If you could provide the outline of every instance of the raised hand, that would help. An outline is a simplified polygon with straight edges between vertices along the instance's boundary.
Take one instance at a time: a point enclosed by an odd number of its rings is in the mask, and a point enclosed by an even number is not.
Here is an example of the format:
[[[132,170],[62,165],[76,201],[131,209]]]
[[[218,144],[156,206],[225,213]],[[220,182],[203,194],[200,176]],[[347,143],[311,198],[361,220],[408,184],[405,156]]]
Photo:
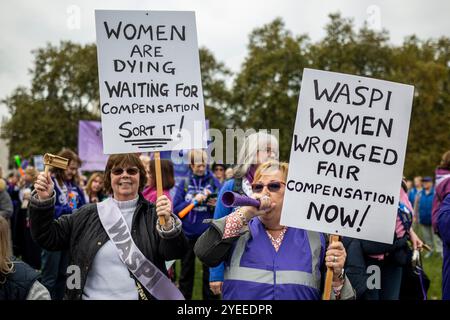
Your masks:
[[[41,172],[38,176],[34,186],[40,200],[45,200],[50,198],[53,194],[54,188],[54,184],[51,178],[50,173],[47,173],[47,177],[44,172]]]

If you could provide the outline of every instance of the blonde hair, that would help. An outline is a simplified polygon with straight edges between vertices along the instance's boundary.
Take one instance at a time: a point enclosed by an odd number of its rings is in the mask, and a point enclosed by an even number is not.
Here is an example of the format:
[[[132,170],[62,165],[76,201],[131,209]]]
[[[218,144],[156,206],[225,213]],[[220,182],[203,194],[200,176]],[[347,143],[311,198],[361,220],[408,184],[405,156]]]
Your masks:
[[[264,163],[259,166],[255,173],[254,180],[254,181],[258,181],[264,173],[274,173],[278,171],[282,173],[284,183],[287,179],[288,171],[288,163],[284,162],[280,162],[275,160],[271,160]]]
[[[11,243],[10,232],[10,227],[8,221],[0,215],[0,275],[5,275],[13,271],[13,264],[10,259],[12,255]]]
[[[37,177],[39,174],[39,172],[32,166],[27,166],[25,170],[25,174],[27,174],[31,176],[33,180],[33,182],[36,181]]]
[[[208,161],[208,157],[207,152],[201,149],[192,149],[194,150],[190,150],[188,154],[188,158],[190,162],[191,165],[203,163],[206,164]]]
[[[278,159],[279,156],[278,152],[279,146],[277,138],[273,135],[263,131],[258,131],[260,132],[253,133],[244,138],[244,142],[241,148],[238,153],[237,161],[237,165],[234,169],[234,177],[239,178],[244,177],[252,164],[257,164],[256,158],[258,151],[262,150],[268,146],[271,146],[275,154],[275,158]]]
[[[90,198],[92,196],[94,192],[92,190],[92,184],[96,178],[100,177],[102,181],[103,184],[104,182],[104,174],[99,172],[94,172],[90,177],[87,183],[86,188],[86,192]],[[100,192],[102,191],[101,189]]]

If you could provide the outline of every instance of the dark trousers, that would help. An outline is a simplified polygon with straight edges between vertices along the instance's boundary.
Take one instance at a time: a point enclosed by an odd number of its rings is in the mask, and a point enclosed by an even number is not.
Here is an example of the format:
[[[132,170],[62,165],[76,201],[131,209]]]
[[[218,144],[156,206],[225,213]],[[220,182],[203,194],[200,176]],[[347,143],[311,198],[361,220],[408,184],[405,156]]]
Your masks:
[[[399,300],[402,277],[403,267],[389,261],[378,261],[371,259],[372,264],[379,266],[381,271],[381,288],[377,289],[367,290],[366,295],[367,300]]]
[[[25,242],[24,237],[24,233],[26,221],[26,214],[27,210],[19,207],[15,205],[13,215],[11,221],[12,238],[13,246],[13,252],[16,257],[22,256],[24,251]]]
[[[37,243],[32,239],[30,228],[25,228],[25,242],[24,251],[22,256],[22,260],[28,264],[33,268],[37,270],[41,270],[41,258],[42,252],[41,254],[41,249]]]
[[[66,285],[66,273],[68,265],[68,255],[66,251],[52,251],[42,250],[42,274],[41,272],[42,279],[41,283],[47,288],[51,296],[52,300],[62,300],[64,296],[64,293]]]
[[[189,239],[189,248],[184,256],[181,260],[181,269],[179,283],[179,288],[186,300],[191,300],[192,296],[195,274],[195,262],[196,258],[193,249],[197,240],[198,239]],[[219,299],[220,295],[214,295],[209,287],[209,269],[206,265],[202,264],[203,273],[202,278],[202,292],[203,300],[215,300]]]

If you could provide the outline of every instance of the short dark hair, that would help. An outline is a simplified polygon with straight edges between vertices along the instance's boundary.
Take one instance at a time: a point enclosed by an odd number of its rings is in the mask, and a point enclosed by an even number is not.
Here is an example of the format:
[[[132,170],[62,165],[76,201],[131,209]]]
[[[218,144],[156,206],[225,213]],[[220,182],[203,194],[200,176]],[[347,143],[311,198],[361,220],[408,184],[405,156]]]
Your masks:
[[[219,163],[214,163],[211,168],[212,171],[216,171],[214,170],[218,167],[222,167],[224,170],[225,171],[227,167],[226,166],[226,165]]]
[[[167,159],[161,159],[161,168],[162,178],[163,190],[167,190],[171,189],[175,185],[174,174],[174,169],[172,161],[171,161]],[[151,160],[149,164],[149,168],[151,176],[155,186],[156,188],[156,177],[155,160]]]
[[[438,167],[438,168],[448,170],[450,170],[450,150],[449,150],[443,154],[442,157],[440,164]]]
[[[139,187],[138,191],[142,192],[147,182],[146,171],[142,162],[137,154],[129,153],[125,154],[114,154],[109,156],[106,166],[105,170],[104,179],[104,187],[105,191],[109,194],[113,194],[111,183],[111,173],[112,169],[119,166],[123,166],[127,165],[132,166],[136,166],[139,170]]]

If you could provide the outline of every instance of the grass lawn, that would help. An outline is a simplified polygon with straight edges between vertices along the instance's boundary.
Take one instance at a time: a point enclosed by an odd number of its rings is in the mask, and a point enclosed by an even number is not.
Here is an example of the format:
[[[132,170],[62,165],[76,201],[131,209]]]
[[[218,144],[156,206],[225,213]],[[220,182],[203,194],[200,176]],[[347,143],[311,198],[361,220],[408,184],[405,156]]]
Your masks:
[[[428,300],[438,300],[442,299],[442,289],[441,285],[442,273],[442,258],[438,253],[434,253],[431,257],[427,258],[422,257],[422,259],[424,270],[430,280],[430,287],[428,293]]]
[[[196,257],[195,277],[194,282],[194,286],[193,291],[192,300],[202,300],[202,266],[200,261]],[[178,280],[180,275],[181,265],[180,260],[177,260],[175,266],[176,270],[177,282]]]

